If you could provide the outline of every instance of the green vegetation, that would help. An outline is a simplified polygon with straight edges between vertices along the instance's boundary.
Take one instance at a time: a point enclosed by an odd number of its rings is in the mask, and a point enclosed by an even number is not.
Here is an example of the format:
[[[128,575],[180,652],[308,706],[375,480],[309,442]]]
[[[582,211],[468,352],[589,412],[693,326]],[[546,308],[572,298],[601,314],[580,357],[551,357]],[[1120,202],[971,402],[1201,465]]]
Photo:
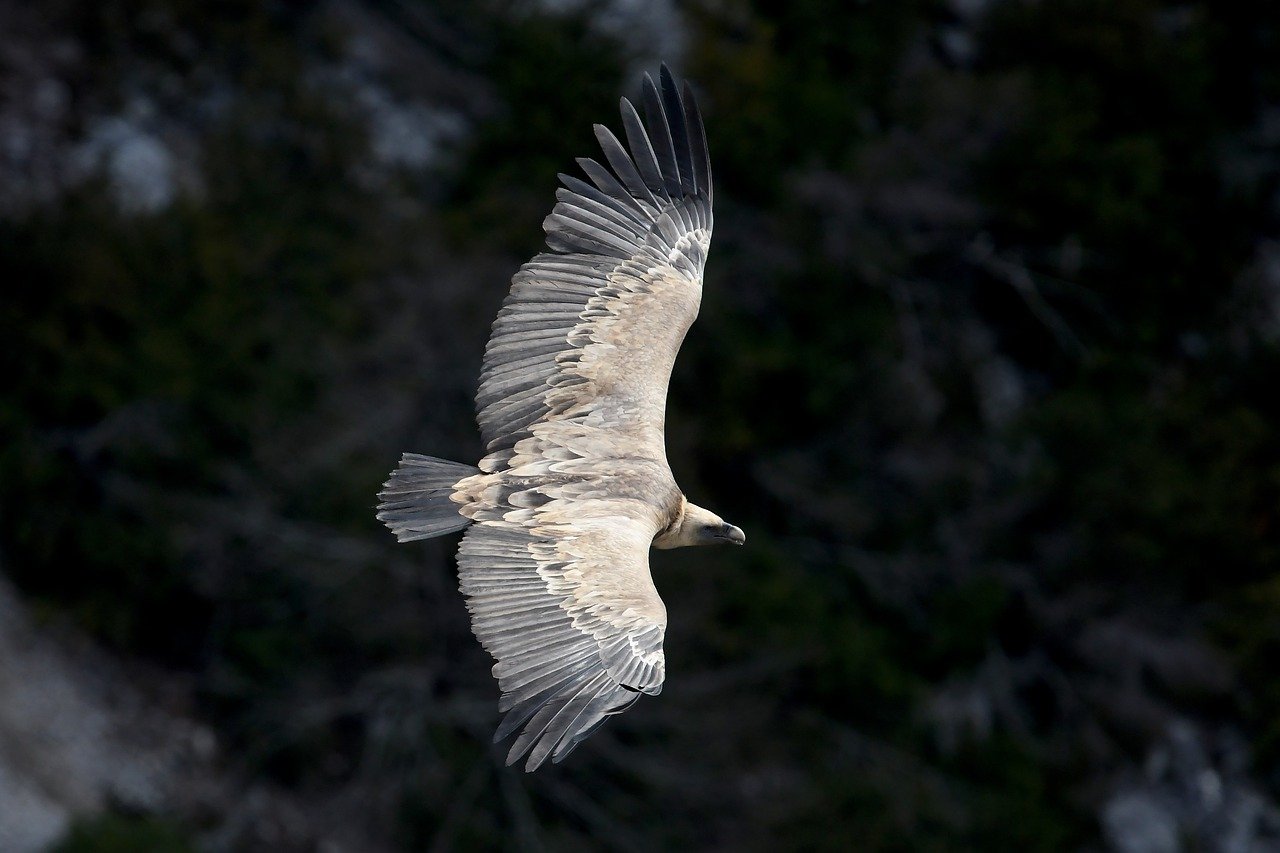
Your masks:
[[[52,848],[50,853],[193,853],[197,848],[185,832],[167,821],[143,818],[133,818],[114,815],[107,816],[77,823],[65,839]]]

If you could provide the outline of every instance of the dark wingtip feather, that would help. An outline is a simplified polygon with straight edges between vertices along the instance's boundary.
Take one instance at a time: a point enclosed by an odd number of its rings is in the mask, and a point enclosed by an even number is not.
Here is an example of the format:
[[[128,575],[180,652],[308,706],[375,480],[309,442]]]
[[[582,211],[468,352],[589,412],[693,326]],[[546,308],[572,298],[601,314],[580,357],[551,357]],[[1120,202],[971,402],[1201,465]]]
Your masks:
[[[623,98],[620,101],[620,111],[625,133],[635,164],[642,175],[651,197],[667,197],[666,185],[662,177],[661,169],[651,142],[637,111],[629,99]]]
[[[697,191],[692,163],[693,155],[690,148],[689,129],[683,103],[680,96],[679,89],[666,63],[661,66],[660,78],[664,110],[672,137],[674,152],[679,170],[679,175],[683,193],[690,196],[695,195]]]
[[[682,193],[681,179],[668,117],[664,109],[659,91],[651,76],[646,73],[642,86],[643,104],[649,137],[653,145],[662,173],[667,194],[673,199],[678,199]]]
[[[689,139],[696,183],[699,191],[705,194],[709,201],[713,196],[713,191],[710,159],[705,130],[699,107],[690,83],[686,80],[683,84],[683,95],[687,119],[689,126]]]

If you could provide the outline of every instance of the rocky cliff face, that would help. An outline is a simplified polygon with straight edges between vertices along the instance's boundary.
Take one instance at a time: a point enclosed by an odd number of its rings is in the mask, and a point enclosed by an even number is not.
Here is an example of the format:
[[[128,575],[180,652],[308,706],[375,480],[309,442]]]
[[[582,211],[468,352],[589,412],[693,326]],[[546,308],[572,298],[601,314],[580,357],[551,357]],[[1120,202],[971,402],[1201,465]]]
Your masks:
[[[181,688],[167,675],[136,666],[132,672],[77,632],[57,623],[36,624],[7,580],[0,580],[0,848],[21,853],[43,850],[62,838],[76,819],[99,814],[113,807],[145,815],[192,807],[185,801],[216,782],[213,768],[218,740],[211,729],[164,708],[181,696]]]

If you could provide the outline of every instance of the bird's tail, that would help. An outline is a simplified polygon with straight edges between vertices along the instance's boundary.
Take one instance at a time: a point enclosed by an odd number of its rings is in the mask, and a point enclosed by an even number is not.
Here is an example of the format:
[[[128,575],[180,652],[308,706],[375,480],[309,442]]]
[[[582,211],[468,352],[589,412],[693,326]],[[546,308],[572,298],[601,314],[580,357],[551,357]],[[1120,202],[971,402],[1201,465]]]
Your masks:
[[[400,542],[429,538],[465,528],[472,522],[459,513],[460,505],[451,499],[456,483],[465,478],[481,472],[476,467],[418,454],[406,453],[378,496],[380,500],[377,517],[393,531]]]

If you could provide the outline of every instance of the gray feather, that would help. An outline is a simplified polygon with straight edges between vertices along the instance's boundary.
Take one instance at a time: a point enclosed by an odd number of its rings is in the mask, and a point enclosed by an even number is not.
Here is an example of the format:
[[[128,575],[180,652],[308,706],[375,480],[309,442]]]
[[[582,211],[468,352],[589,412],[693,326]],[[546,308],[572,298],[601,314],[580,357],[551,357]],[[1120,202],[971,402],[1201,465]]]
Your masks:
[[[471,522],[459,513],[460,505],[451,499],[456,483],[479,472],[477,467],[407,452],[379,494],[378,518],[395,533],[398,541],[404,542],[433,537],[465,528]]]

